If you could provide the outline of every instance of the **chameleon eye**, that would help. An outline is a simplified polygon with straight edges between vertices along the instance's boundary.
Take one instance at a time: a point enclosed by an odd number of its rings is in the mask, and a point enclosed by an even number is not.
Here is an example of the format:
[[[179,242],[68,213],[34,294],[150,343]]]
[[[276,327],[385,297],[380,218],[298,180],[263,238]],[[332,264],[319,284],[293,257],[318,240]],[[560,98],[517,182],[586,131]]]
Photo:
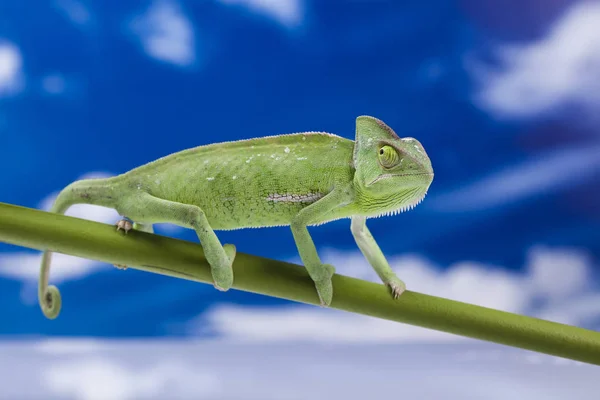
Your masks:
[[[379,150],[379,160],[381,164],[384,168],[390,168],[397,164],[400,158],[397,152],[393,147],[387,145],[383,145]]]

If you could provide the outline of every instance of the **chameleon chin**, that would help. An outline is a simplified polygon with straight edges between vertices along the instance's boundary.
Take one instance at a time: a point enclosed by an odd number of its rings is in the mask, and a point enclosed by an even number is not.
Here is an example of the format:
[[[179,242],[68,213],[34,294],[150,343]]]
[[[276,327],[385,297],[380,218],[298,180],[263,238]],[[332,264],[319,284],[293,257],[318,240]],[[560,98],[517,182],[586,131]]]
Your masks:
[[[322,305],[329,306],[333,296],[332,277],[335,271],[333,266],[321,262],[307,227],[343,218],[351,218],[351,231],[361,251],[396,299],[404,292],[406,286],[394,273],[366,225],[367,218],[394,214],[412,209],[423,200],[433,179],[432,165],[421,143],[414,138],[401,138],[384,122],[369,116],[361,116],[356,119],[355,141],[325,132],[305,132],[205,145],[177,152],[111,178],[82,180],[74,182],[61,191],[51,211],[63,214],[74,204],[92,204],[113,208],[128,219],[117,222],[117,230],[139,230],[153,233],[153,223],[171,223],[195,230],[203,247],[217,289],[225,291],[233,285],[232,263],[235,257],[235,246],[231,244],[222,245],[214,231],[253,227],[290,226],[300,257],[315,285]],[[56,318],[60,312],[61,300],[58,288],[48,285],[51,253],[47,251],[42,256],[38,296],[41,308],[47,318]]]

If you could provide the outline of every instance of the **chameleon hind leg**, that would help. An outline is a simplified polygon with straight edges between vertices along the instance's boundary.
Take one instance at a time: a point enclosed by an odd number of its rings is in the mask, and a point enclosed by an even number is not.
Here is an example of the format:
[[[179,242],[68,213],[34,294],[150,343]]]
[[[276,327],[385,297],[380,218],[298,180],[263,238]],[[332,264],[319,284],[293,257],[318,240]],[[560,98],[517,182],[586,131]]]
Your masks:
[[[396,276],[372,235],[366,225],[366,218],[361,216],[353,216],[351,222],[351,231],[360,250],[383,282],[391,291],[394,298],[398,298],[406,289],[405,283]]]
[[[234,245],[230,244],[222,245],[210,225],[201,207],[166,200],[155,197],[147,193],[136,193],[121,201],[117,209],[120,214],[141,222],[140,226],[144,227],[153,223],[169,223],[193,229],[196,231],[204,251],[205,256],[211,267],[211,272],[215,286],[218,290],[227,291],[233,284],[233,273],[232,266],[236,250]]]
[[[135,230],[150,233],[154,233],[153,224],[143,224],[131,221],[128,217],[124,217],[115,224],[117,232],[122,230],[126,235],[131,229]],[[112,264],[117,268],[123,270],[127,270],[128,266],[120,264]]]
[[[117,231],[123,230],[126,235],[131,229],[144,232],[150,233],[154,233],[153,224],[144,224],[137,222],[132,222],[129,218],[125,217],[116,223]]]

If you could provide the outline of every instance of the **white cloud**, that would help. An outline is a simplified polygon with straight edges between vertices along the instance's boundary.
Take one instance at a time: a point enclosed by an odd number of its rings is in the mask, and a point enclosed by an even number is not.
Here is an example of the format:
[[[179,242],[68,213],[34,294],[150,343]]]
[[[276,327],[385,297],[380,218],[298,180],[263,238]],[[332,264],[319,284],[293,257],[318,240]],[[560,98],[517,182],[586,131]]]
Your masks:
[[[86,400],[126,400],[164,396],[170,398],[209,398],[219,392],[221,384],[213,374],[194,371],[193,365],[186,365],[176,361],[166,360],[152,367],[140,367],[133,369],[114,360],[98,357],[91,357],[58,363],[47,370],[43,377],[49,391],[56,396]]]
[[[92,220],[93,221],[108,223],[109,222],[116,222],[119,215],[113,210],[105,207],[83,204],[78,204],[69,208],[65,215]],[[101,179],[114,176],[105,172],[90,172],[78,177],[77,180],[90,179]],[[51,194],[41,201],[40,208],[49,212],[58,194],[58,191]]]
[[[267,16],[275,20],[286,27],[293,28],[297,27],[302,23],[304,16],[304,6],[302,0],[218,0],[222,3],[228,5],[242,6],[253,12]]]
[[[22,85],[22,58],[19,49],[13,44],[3,40],[0,40],[0,97],[11,95],[19,91]]]
[[[149,56],[161,61],[183,67],[191,66],[196,62],[194,30],[192,24],[184,14],[179,4],[173,0],[155,0],[145,12],[132,20],[129,25],[130,31],[137,36],[143,49]]]
[[[110,342],[105,341],[98,338],[79,338],[75,340],[67,338],[62,338],[49,338],[39,339],[29,345],[31,349],[42,354],[53,356],[73,355],[77,355],[99,353],[106,349]]]
[[[7,398],[92,400],[98,398],[110,400],[139,399],[190,399],[194,398],[229,399],[319,399],[332,396],[346,399],[383,398],[393,393],[401,393],[405,398],[444,399],[477,399],[502,400],[515,397],[533,400],[554,400],[587,398],[597,385],[597,366],[525,351],[510,347],[472,341],[467,343],[386,344],[344,343],[332,342],[324,346],[311,343],[242,343],[230,340],[206,341],[148,339],[142,340],[100,340],[97,350],[65,354],[38,352],[35,340],[0,341],[0,374],[3,378],[2,394]],[[72,343],[73,348],[87,347],[77,345],[78,339],[46,339]],[[424,384],[434,377],[436,384]],[[548,376],[553,377],[552,384],[548,384]]]
[[[0,276],[22,281],[26,283],[30,283],[37,282],[39,275],[39,270],[41,259],[41,254],[37,253],[21,252],[10,252],[8,253],[0,253]],[[54,253],[52,259],[52,266],[51,279],[52,284],[80,278],[88,275],[104,265],[97,261],[66,255],[58,253]]]
[[[27,284],[23,291],[24,301],[29,302],[37,300],[37,294],[30,290],[32,284],[37,282],[39,275],[39,268],[41,260],[41,252],[34,252],[21,251],[19,252],[8,252],[0,253],[0,276],[21,281]],[[101,268],[106,268],[106,263],[59,253],[53,253],[52,260],[53,266],[50,279],[53,284],[81,278],[90,274]],[[109,224],[115,224],[121,217],[116,210],[100,206],[85,204],[77,204],[70,207],[64,215]],[[58,191],[49,195],[40,202],[39,208],[46,211],[50,210],[58,194]],[[156,231],[172,234],[180,232],[182,228],[171,224],[157,224]],[[92,172],[80,176],[78,180],[85,179],[106,178],[113,175],[103,172]]]
[[[78,204],[71,206],[65,215],[104,223],[112,224],[117,222],[122,217],[113,209],[100,206],[85,204]],[[181,231],[182,227],[172,224],[162,223],[155,225],[155,229],[168,233],[176,233]],[[48,211],[50,210],[59,192],[55,192],[43,199],[40,205],[41,209]],[[107,178],[114,175],[102,172],[90,172],[79,177],[78,180],[85,179]]]
[[[443,271],[423,258],[411,255],[390,258],[390,263],[398,275],[406,282],[409,290],[515,313],[544,316],[559,322],[578,325],[588,322],[590,318],[600,316],[600,302],[595,301],[600,294],[592,291],[589,284],[591,276],[591,261],[584,252],[567,249],[551,249],[535,246],[528,255],[526,272],[522,274],[512,273],[492,266],[469,262],[460,262]],[[292,341],[296,340],[326,342],[426,342],[461,341],[462,337],[426,329],[329,309],[298,305],[276,308],[251,307],[220,305],[190,322],[190,331],[213,331],[227,338],[243,341]],[[373,281],[379,280],[359,252],[340,256],[333,252],[324,252],[324,261],[338,266],[341,273],[350,271],[352,276]]]
[[[461,212],[488,209],[525,200],[534,196],[538,196],[589,180],[598,174],[600,170],[600,146],[589,145],[584,147],[572,147],[550,153],[519,165],[510,166],[471,184],[450,192],[430,197],[425,205],[438,211],[451,212]]]
[[[91,19],[91,13],[83,3],[79,1],[75,0],[56,0],[54,3],[56,8],[61,12],[72,22],[77,25],[85,25],[89,23]]]
[[[24,252],[14,252],[0,253],[0,276],[6,277],[23,281],[29,284],[36,282],[39,276],[39,267],[41,260],[41,253]],[[52,262],[53,267],[51,275],[52,284],[79,278],[88,275],[104,265],[100,262],[54,252]],[[105,223],[116,223],[120,217],[115,210],[100,206],[77,204],[68,209],[66,215],[79,218]],[[46,197],[41,203],[39,208],[48,211],[52,206],[58,193],[58,191]],[[84,174],[78,179],[106,178],[112,175],[99,172]]]
[[[590,288],[591,268],[592,262],[588,254],[580,251],[578,255],[568,251],[549,251],[544,248],[537,247],[532,249],[528,255],[528,273],[530,277],[532,294],[546,297],[554,300],[563,301],[571,295],[576,295],[580,292],[587,292]]]
[[[287,342],[302,341],[334,343],[348,343],[357,342],[361,343],[404,342],[441,342],[462,340],[464,338],[441,332],[374,318],[369,318],[336,310],[314,309],[295,305],[274,308],[222,305],[212,308],[206,315],[191,323],[191,331],[211,328],[218,334],[233,340],[243,342]]]
[[[545,305],[537,312],[536,316],[540,318],[568,324],[577,324],[584,320],[595,329],[600,331],[600,293],[596,292],[585,292],[573,298],[555,300]],[[560,277],[556,279],[560,282]]]
[[[470,64],[472,71],[481,84],[481,90],[475,95],[475,101],[483,108],[500,117],[512,117],[516,118],[547,114],[561,107],[574,105],[586,109],[594,115],[600,108],[600,3],[587,1],[577,3],[555,23],[546,37],[529,44],[506,46],[498,51],[502,67],[496,69],[477,63]]]

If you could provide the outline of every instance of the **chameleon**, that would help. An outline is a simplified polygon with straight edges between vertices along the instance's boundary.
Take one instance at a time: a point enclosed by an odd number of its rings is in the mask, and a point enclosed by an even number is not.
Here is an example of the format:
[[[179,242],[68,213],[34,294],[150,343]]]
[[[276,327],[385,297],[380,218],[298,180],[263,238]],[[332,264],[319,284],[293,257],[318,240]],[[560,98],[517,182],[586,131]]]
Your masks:
[[[74,204],[91,204],[115,209],[124,218],[116,223],[117,230],[136,230],[152,233],[154,223],[170,223],[195,230],[210,268],[214,288],[225,292],[232,287],[234,279],[232,265],[236,252],[235,244],[221,244],[214,231],[289,225],[301,260],[314,284],[322,307],[330,306],[333,296],[332,278],[336,270],[332,265],[322,263],[307,227],[345,218],[350,218],[350,229],[357,246],[395,299],[406,290],[406,285],[393,271],[366,224],[367,219],[410,210],[423,200],[433,180],[434,174],[430,159],[421,143],[412,137],[401,138],[384,121],[364,115],[356,118],[355,140],[325,132],[311,131],[208,144],[176,152],[113,177],[77,180],[60,191],[50,211],[63,214]],[[38,293],[40,307],[46,318],[55,319],[61,310],[61,296],[56,286],[48,284],[52,251],[47,250],[42,253]]]

